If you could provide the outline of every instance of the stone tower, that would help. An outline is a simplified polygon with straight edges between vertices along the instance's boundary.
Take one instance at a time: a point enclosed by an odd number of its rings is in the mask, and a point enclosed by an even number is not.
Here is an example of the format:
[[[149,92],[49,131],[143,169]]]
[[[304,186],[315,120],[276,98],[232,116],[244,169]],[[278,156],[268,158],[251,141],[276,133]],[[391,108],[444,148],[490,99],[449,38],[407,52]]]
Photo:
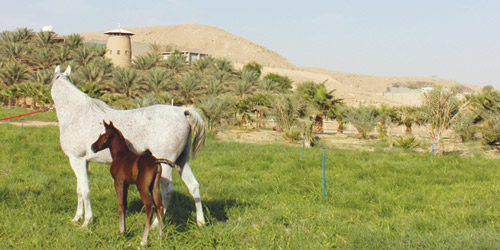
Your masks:
[[[107,44],[106,43],[107,49],[105,56],[110,59],[115,66],[123,67],[127,67],[131,66],[132,52],[131,41],[131,37],[135,34],[124,29],[119,28],[108,31],[103,34],[108,35]]]

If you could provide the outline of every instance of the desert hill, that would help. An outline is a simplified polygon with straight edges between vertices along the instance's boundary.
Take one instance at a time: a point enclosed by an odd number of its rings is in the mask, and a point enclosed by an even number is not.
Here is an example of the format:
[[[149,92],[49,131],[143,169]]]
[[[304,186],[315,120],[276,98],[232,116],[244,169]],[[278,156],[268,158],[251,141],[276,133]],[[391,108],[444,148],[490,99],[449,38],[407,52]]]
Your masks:
[[[387,88],[393,85],[419,87],[431,86],[435,84],[449,87],[459,85],[465,92],[473,92],[480,89],[476,86],[462,84],[453,80],[425,77],[405,77],[375,76],[338,72],[331,70],[304,67],[298,68],[274,51],[268,49],[239,36],[230,33],[222,29],[213,26],[194,24],[146,27],[137,28],[129,27],[124,29],[134,32],[136,34],[132,37],[133,55],[143,54],[149,52],[149,45],[155,43],[161,46],[182,50],[189,50],[209,54],[215,57],[227,58],[233,62],[237,68],[241,68],[244,64],[255,61],[263,66],[263,75],[271,72],[288,76],[295,84],[307,81],[324,82],[329,89],[336,89],[335,95],[342,98],[349,104],[378,104],[382,103],[393,104],[407,104],[404,97],[397,99],[384,97],[384,93]],[[88,41],[105,42],[106,38],[105,31],[80,34]]]

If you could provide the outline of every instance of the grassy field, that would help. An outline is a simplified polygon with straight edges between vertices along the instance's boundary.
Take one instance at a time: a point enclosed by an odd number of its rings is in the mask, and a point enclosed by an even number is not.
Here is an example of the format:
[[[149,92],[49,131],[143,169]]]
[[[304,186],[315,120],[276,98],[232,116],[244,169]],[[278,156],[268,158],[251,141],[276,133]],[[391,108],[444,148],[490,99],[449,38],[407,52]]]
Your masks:
[[[17,122],[21,121],[21,119],[27,120],[48,121],[57,121],[57,119],[55,111],[51,111],[47,112],[42,112],[18,118],[11,119],[7,121],[3,121],[6,122]],[[28,113],[36,111],[36,110],[31,109],[19,108],[13,108],[1,107],[0,105],[0,119],[9,117]]]
[[[193,170],[201,185],[202,200],[209,225],[202,227],[196,226],[193,200],[178,175],[174,175],[176,191],[167,213],[161,242],[155,228],[150,235],[150,248],[203,249],[418,249],[500,249],[500,185],[499,162],[479,156],[463,157],[454,155],[434,156],[423,154],[392,152],[377,149],[373,152],[338,150],[327,148],[326,163],[327,188],[326,199],[322,197],[321,149],[306,149],[306,157],[301,161],[301,148],[281,145],[259,145],[217,141],[211,134],[200,157],[192,162]],[[108,165],[91,164],[89,168],[92,207],[95,217],[94,223],[86,228],[71,222],[76,208],[76,181],[68,161],[59,146],[57,126],[25,127],[22,137],[18,127],[0,123],[0,249],[137,249],[144,228],[145,214],[136,187],[131,187],[127,221],[127,234],[118,237],[118,223],[114,191]]]

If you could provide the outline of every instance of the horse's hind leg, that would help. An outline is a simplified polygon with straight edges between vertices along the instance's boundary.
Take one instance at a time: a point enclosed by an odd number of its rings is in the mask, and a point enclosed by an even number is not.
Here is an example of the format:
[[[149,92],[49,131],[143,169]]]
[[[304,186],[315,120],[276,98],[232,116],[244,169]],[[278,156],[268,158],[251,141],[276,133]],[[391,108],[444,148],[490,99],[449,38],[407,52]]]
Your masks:
[[[85,159],[70,157],[70,164],[74,172],[77,179],[77,189],[78,203],[75,217],[73,219],[74,223],[78,221],[83,217],[85,211],[85,220],[83,226],[88,225],[93,220],[93,216],[90,201],[90,190],[88,180],[88,163]]]
[[[188,188],[189,191],[193,197],[194,198],[197,217],[197,224],[200,226],[205,224],[205,221],[203,213],[199,184],[194,175],[191,169],[188,161],[186,161],[182,167],[181,177],[184,182]]]

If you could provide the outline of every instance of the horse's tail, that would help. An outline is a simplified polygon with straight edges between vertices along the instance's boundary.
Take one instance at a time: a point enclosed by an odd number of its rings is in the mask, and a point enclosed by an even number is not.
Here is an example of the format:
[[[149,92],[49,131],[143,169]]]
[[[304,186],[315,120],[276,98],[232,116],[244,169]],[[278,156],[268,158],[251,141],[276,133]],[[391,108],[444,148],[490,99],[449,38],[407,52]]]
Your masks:
[[[196,157],[202,149],[204,145],[205,139],[205,127],[203,119],[197,111],[193,108],[188,107],[186,111],[184,113],[188,118],[189,123],[193,132],[192,154],[192,158],[195,159]]]

